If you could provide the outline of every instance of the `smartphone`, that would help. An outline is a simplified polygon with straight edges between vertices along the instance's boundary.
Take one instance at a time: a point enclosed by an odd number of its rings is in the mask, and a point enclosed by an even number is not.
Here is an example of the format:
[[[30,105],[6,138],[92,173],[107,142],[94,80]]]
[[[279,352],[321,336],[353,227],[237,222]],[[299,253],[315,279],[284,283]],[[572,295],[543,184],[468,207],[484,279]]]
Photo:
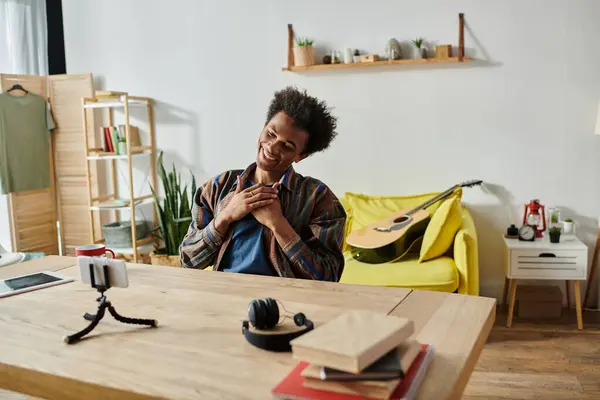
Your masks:
[[[74,281],[73,278],[51,271],[43,271],[2,280],[0,280],[0,298],[31,291],[66,283]]]
[[[127,269],[124,260],[101,257],[78,256],[77,261],[80,273],[80,278],[83,283],[92,284],[91,275],[91,271],[93,271],[95,284],[98,285],[106,286],[104,271],[104,266],[107,265],[108,281],[111,287],[127,288],[129,283]]]

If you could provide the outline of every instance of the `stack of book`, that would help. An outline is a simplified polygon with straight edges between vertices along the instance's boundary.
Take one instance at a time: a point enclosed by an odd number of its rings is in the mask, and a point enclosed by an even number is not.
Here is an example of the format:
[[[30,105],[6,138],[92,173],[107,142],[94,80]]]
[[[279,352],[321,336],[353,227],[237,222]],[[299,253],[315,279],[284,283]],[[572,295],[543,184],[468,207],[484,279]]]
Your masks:
[[[357,310],[342,314],[337,318],[291,341],[293,357],[300,361],[295,367],[271,392],[278,397],[298,399],[411,399],[415,397],[434,353],[433,347],[427,344],[421,343],[411,338],[414,333],[414,325],[411,320],[368,311]]]
[[[110,153],[114,153],[118,155],[126,155],[126,136],[125,125],[120,125],[116,126],[102,126],[102,140],[104,152]],[[137,147],[141,146],[139,132],[136,126],[130,126],[131,147]],[[132,151],[132,153],[142,152],[138,148]]]

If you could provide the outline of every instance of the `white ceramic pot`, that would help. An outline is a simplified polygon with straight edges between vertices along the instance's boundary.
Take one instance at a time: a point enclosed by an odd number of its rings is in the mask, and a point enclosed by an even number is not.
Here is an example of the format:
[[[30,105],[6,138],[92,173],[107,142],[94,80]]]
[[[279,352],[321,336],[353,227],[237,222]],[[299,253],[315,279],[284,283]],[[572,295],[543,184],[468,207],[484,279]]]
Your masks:
[[[119,142],[118,145],[118,154],[121,155],[127,155],[127,147],[126,142]]]
[[[362,62],[360,60],[360,56],[353,56],[353,61],[354,63],[358,63]]]
[[[422,59],[422,56],[421,49],[414,46],[414,52],[413,50],[414,59]]]
[[[349,64],[353,63],[353,52],[351,48],[347,48],[345,49],[344,58],[344,62],[345,64]]]
[[[573,233],[574,227],[574,223],[572,222],[563,222],[563,233],[568,234]]]

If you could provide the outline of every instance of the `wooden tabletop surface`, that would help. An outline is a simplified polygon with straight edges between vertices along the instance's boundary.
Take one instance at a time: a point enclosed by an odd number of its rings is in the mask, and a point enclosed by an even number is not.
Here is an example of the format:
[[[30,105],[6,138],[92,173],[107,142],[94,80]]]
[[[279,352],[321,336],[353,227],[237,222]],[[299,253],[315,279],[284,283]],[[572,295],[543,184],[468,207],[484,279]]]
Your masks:
[[[121,324],[107,314],[88,338],[72,345],[63,344],[62,337],[82,329],[88,323],[81,316],[86,312],[95,313],[97,292],[78,281],[79,273],[74,258],[53,256],[0,269],[0,279],[43,270],[54,270],[76,278],[75,282],[1,299],[0,304],[0,388],[45,398],[76,399],[109,399],[116,398],[139,399],[262,399],[271,397],[270,391],[297,363],[289,353],[273,353],[255,348],[246,342],[241,331],[241,323],[247,316],[247,304],[254,298],[272,297],[281,301],[290,313],[302,311],[319,326],[347,310],[364,309],[412,318],[415,322],[417,339],[436,345],[438,353],[423,384],[419,399],[459,398],[475,364],[494,318],[495,301],[491,299],[394,288],[355,285],[152,266],[128,263],[130,287],[126,289],[112,288],[106,294],[120,314],[131,317],[159,319],[159,328],[147,328]],[[294,326],[288,318],[283,328]]]

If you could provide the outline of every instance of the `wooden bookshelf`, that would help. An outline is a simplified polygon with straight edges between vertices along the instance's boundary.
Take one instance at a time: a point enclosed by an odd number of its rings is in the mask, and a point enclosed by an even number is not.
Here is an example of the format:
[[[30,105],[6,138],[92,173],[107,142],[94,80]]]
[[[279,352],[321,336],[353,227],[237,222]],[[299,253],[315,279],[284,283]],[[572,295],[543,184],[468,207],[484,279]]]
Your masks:
[[[293,38],[294,34],[292,25],[288,24],[288,65],[282,68],[282,71],[292,72],[316,71],[346,69],[372,67],[395,66],[418,65],[429,65],[443,63],[459,63],[471,61],[473,58],[464,56],[464,13],[459,13],[459,35],[457,53],[457,57],[439,58],[415,59],[385,60],[369,62],[326,64],[317,64],[306,66],[294,66],[293,44],[294,42]]]
[[[94,227],[94,212],[114,211],[114,220],[120,220],[119,210],[130,210],[130,215],[132,242],[132,247],[124,249],[111,249],[118,254],[133,254],[133,261],[137,263],[140,255],[151,251],[154,247],[154,240],[152,236],[136,241],[136,208],[143,205],[155,203],[152,195],[134,197],[133,167],[132,162],[133,158],[141,156],[150,157],[150,178],[152,187],[157,188],[157,177],[155,161],[155,150],[153,108],[152,100],[148,97],[132,96],[125,92],[101,92],[97,91],[94,97],[84,97],[82,101],[87,169],[88,203],[90,226]],[[88,128],[85,109],[108,109],[108,125],[112,126],[114,122],[113,109],[123,109],[125,119],[124,126],[126,141],[126,154],[118,154],[114,152],[107,152],[104,148],[94,147],[89,147],[88,138]],[[112,184],[112,193],[92,197],[92,184],[90,170],[90,162],[108,159],[110,163],[110,173]],[[130,117],[129,110],[131,106],[142,106],[147,109],[148,125],[148,146],[132,146],[133,127],[130,123]],[[126,164],[128,189],[126,195],[122,197],[118,196],[116,165],[117,160],[122,160]],[[103,242],[104,238],[97,238],[94,229],[90,229],[90,243],[97,243]],[[153,224],[157,224],[157,216],[155,208]]]

